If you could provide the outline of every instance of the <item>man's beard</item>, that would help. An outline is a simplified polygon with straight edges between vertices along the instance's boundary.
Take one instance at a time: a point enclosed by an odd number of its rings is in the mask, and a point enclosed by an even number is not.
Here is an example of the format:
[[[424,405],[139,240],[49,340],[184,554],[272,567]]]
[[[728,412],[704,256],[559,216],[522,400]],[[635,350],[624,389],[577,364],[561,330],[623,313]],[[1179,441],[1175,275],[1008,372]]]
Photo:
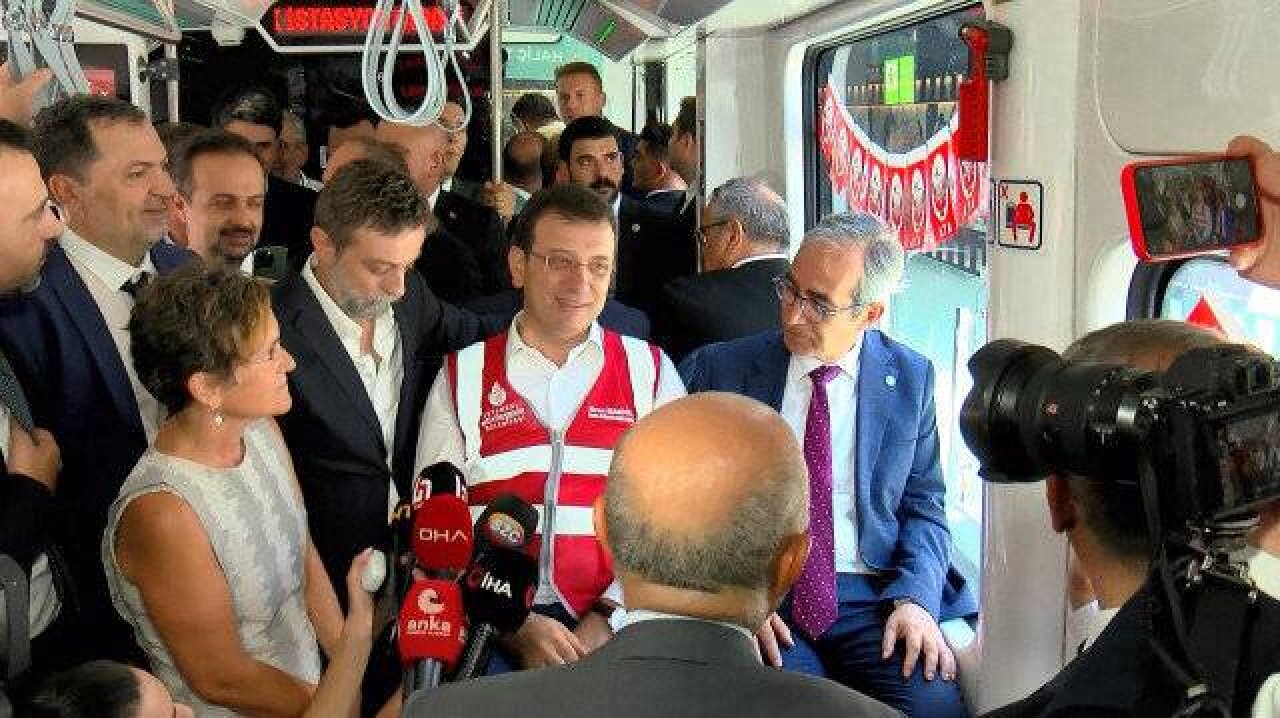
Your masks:
[[[599,196],[607,203],[611,204],[617,197],[619,191],[618,185],[609,180],[601,177],[590,184],[589,188]],[[599,190],[608,190],[605,194]]]
[[[375,298],[345,298],[337,303],[340,309],[352,319],[358,321],[375,318],[381,315],[391,307],[393,299],[385,297]]]

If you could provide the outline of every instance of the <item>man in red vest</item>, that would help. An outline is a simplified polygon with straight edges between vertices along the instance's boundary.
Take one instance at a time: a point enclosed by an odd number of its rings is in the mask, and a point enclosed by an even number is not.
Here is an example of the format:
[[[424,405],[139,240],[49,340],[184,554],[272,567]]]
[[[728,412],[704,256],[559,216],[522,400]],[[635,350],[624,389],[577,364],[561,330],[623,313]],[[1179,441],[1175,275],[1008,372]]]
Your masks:
[[[449,356],[428,397],[418,445],[417,468],[445,460],[461,467],[467,477],[474,516],[499,494],[514,493],[538,508],[540,524],[533,547],[540,562],[534,612],[520,629],[504,639],[490,672],[502,672],[513,663],[525,668],[572,663],[606,642],[620,621],[622,597],[610,564],[593,530],[592,504],[603,492],[614,445],[625,430],[654,408],[685,394],[683,384],[667,356],[656,345],[601,329],[597,319],[606,300],[615,261],[616,227],[613,210],[589,189],[567,183],[534,195],[514,223],[508,261],[514,285],[523,289],[524,304],[509,330]]]

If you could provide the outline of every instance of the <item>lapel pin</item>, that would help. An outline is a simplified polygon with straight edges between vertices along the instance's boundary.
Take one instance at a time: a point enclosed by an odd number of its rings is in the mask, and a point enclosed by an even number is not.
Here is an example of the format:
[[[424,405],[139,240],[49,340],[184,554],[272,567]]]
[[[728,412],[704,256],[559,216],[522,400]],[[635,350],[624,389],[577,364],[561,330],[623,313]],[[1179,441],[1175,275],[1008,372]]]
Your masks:
[[[639,224],[633,224],[631,227],[631,231],[634,232],[639,232],[641,228]]]
[[[885,375],[885,383],[888,387],[892,388],[896,386],[896,377],[892,375]]]

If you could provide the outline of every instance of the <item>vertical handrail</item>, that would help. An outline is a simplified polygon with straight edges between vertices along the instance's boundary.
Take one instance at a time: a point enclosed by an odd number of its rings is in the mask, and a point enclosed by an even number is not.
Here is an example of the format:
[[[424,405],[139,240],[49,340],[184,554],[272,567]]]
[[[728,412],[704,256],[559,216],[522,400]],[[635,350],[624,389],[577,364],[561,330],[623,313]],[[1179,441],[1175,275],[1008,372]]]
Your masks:
[[[490,49],[489,64],[490,86],[491,175],[494,182],[501,182],[503,178],[502,157],[503,143],[502,138],[504,94],[504,73],[502,56],[503,48],[502,36],[507,17],[507,0],[492,0],[490,20]]]

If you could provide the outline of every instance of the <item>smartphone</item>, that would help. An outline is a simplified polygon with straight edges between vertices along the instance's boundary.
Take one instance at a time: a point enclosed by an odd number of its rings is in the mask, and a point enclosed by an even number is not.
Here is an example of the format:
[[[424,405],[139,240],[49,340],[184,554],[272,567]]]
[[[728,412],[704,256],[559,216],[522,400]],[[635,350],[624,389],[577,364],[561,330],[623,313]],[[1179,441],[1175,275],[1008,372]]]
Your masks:
[[[276,281],[284,277],[287,270],[288,248],[281,246],[265,246],[253,249],[253,267],[252,272],[253,276]]]
[[[1137,256],[1143,261],[1162,261],[1211,253],[1257,243],[1262,235],[1261,217],[1251,158],[1214,155],[1200,155],[1163,160],[1132,163],[1123,168],[1121,182],[1132,245]]]

